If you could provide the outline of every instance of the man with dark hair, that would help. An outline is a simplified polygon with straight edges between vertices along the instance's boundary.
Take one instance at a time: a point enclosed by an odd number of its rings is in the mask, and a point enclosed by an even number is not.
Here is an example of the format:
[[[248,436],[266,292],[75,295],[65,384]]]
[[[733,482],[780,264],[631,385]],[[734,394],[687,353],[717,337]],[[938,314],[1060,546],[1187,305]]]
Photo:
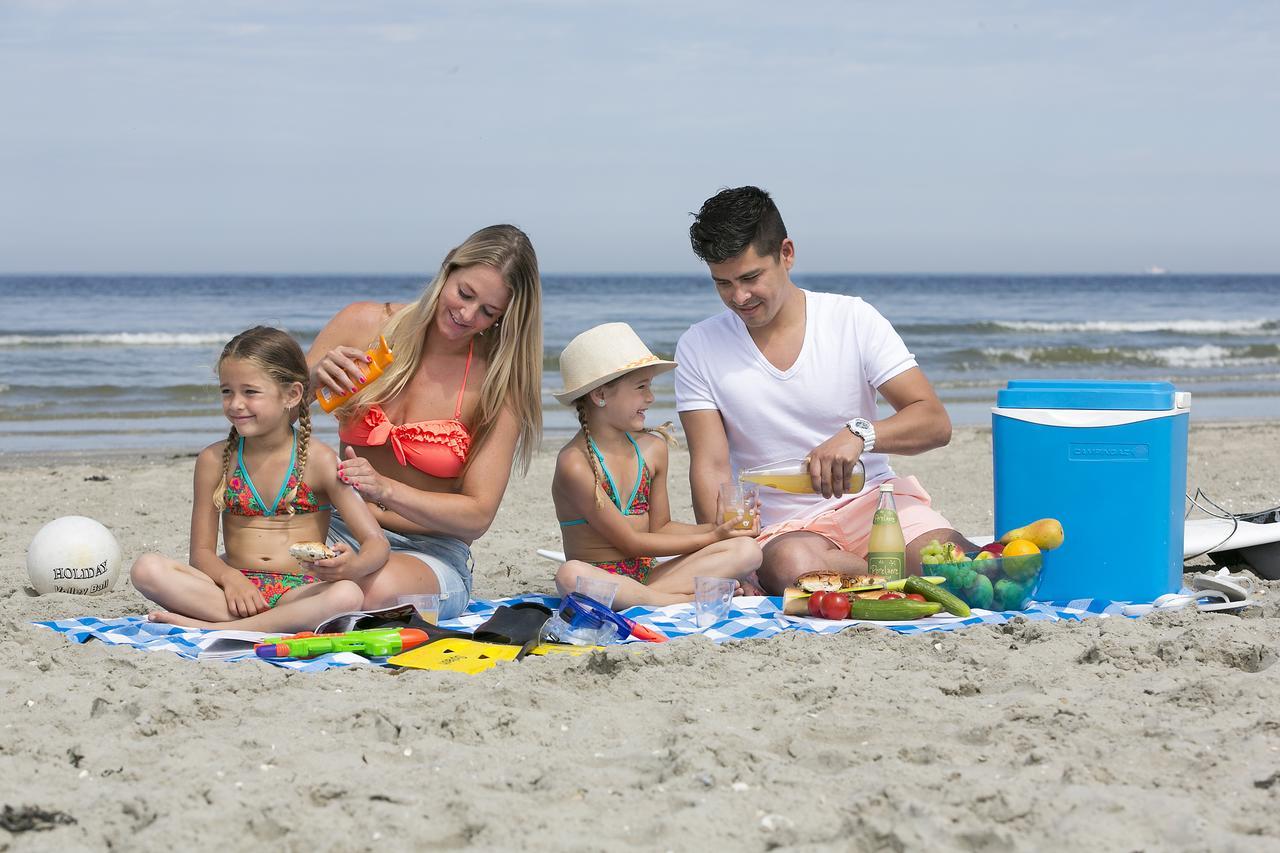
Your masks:
[[[896,477],[884,454],[912,455],[948,444],[951,434],[951,419],[901,338],[885,318],[861,298],[802,290],[789,279],[797,252],[772,198],[758,187],[725,189],[704,203],[689,231],[694,253],[707,264],[726,311],[694,325],[678,340],[675,385],[678,409],[691,453],[690,477],[695,513],[700,523],[714,520],[719,484],[732,480],[735,472],[789,458],[807,457],[815,495],[795,495],[765,488],[760,501],[764,561],[759,571],[760,585],[775,595],[802,573],[819,570],[855,573],[863,571],[879,484],[891,481],[906,542],[908,572],[918,570],[920,549],[935,538],[973,548],[930,504],[929,495],[914,477]],[[857,495],[848,495],[853,467],[860,458],[865,465],[866,485]],[[895,414],[877,421],[876,392],[894,408]]]

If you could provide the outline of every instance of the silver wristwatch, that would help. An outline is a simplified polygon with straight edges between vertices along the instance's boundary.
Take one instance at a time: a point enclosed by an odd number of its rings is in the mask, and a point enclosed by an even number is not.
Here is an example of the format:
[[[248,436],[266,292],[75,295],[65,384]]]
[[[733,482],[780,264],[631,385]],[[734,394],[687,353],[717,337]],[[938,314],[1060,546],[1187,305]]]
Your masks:
[[[863,439],[864,443],[863,453],[871,452],[874,448],[876,440],[875,426],[867,419],[858,417],[852,419],[845,424],[846,428],[853,434]]]

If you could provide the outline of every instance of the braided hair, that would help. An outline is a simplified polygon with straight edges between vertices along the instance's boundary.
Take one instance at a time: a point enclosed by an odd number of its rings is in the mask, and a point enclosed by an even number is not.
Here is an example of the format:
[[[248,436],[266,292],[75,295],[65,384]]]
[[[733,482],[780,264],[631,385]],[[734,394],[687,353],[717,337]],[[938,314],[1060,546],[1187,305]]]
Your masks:
[[[219,368],[227,358],[240,359],[252,363],[283,388],[299,382],[303,390],[301,401],[290,415],[290,421],[297,420],[295,472],[296,478],[292,486],[279,498],[288,514],[294,514],[293,501],[304,478],[312,429],[309,407],[311,397],[310,376],[302,349],[292,337],[282,330],[265,326],[256,326],[238,334],[223,348],[218,360]],[[224,445],[222,459],[222,476],[213,493],[214,504],[219,512],[226,508],[225,492],[231,475],[231,461],[240,437],[233,424]]]
[[[585,395],[574,401],[579,423],[583,432],[585,441],[585,447],[584,451],[587,457],[593,473],[595,487],[594,491],[596,508],[600,508],[603,504],[601,493],[601,488],[603,481],[603,477],[599,462],[591,448],[591,439],[587,416],[587,407],[590,396]]]

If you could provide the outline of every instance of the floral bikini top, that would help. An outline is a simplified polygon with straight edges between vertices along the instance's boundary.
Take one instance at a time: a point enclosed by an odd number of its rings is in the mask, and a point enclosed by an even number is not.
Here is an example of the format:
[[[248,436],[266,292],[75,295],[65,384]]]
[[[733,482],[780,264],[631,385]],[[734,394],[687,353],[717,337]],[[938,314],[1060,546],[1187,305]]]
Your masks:
[[[606,481],[601,485],[610,499],[624,516],[642,515],[648,513],[652,476],[636,441],[629,433],[625,433],[636,453],[638,466],[637,479],[625,508],[620,499],[617,487],[605,463],[604,457],[593,440],[588,438],[589,448],[598,460]],[[561,528],[586,523],[586,518],[560,522]]]
[[[280,501],[287,492],[296,486],[297,490],[291,504],[295,513],[309,513],[331,510],[332,506],[318,504],[315,493],[307,483],[301,480],[296,468],[297,435],[295,431],[294,435],[288,474],[269,510],[259,494],[245,466],[243,457],[244,437],[240,436],[237,454],[237,466],[228,479],[224,494],[225,511],[233,515],[249,517],[260,516],[275,516],[281,512]]]
[[[474,348],[474,338],[468,353],[462,383],[452,419],[440,419],[397,425],[392,423],[378,404],[373,405],[361,416],[340,425],[339,436],[344,443],[354,446],[380,446],[390,443],[397,460],[401,465],[408,465],[430,476],[447,479],[458,477],[465,464],[471,443],[471,435],[459,419]]]

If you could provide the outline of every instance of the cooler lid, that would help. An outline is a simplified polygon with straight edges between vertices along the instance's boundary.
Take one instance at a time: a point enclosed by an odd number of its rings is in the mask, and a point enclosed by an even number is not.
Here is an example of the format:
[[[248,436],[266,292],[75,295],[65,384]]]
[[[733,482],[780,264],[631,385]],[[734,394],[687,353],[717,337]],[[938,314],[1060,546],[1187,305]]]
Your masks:
[[[997,403],[998,408],[1160,411],[1187,407],[1171,383],[1074,380],[1010,380],[1006,389],[998,390]]]

